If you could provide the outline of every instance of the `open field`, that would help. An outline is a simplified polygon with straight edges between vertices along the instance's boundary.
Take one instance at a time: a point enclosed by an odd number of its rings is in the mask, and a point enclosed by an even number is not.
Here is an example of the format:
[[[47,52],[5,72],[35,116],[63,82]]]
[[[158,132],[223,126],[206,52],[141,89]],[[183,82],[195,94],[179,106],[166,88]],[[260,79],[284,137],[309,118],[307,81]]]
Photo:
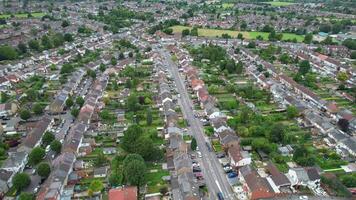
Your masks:
[[[270,4],[272,6],[277,6],[275,7],[283,6],[287,6],[295,4],[296,3],[290,2],[276,1],[272,1],[270,2],[264,2],[262,3]]]
[[[36,18],[39,18],[44,16],[46,14],[42,12],[37,12],[35,13],[31,13],[32,16]],[[26,13],[21,13],[17,14],[14,14],[15,18],[27,18],[28,14]],[[9,14],[1,14],[0,17],[0,19],[4,19],[9,18],[12,16]]]
[[[262,36],[264,40],[267,40],[268,38],[269,33],[263,32],[258,32],[252,31],[254,32],[241,31],[225,30],[213,29],[203,28],[199,28],[198,30],[198,34],[199,36],[208,37],[221,37],[222,34],[228,34],[231,36],[236,38],[239,33],[242,33],[245,38],[248,39],[255,39],[260,35]],[[304,38],[304,36],[290,33],[283,33],[283,40],[293,39],[296,38],[298,42],[302,42]],[[172,28],[174,33],[180,33],[185,29],[191,29],[191,27],[177,25],[179,26],[174,26],[170,28]]]

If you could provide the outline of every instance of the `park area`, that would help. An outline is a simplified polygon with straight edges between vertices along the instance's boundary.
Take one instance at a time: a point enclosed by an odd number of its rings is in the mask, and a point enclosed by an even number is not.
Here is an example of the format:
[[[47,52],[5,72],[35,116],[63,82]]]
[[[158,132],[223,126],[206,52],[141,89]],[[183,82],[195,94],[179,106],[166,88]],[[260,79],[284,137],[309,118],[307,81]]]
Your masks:
[[[221,37],[223,33],[224,34],[227,34],[234,38],[236,38],[239,33],[243,33],[244,38],[249,39],[255,39],[259,36],[262,36],[263,40],[268,40],[268,37],[269,33],[267,32],[249,31],[251,32],[245,31],[240,31],[228,30],[216,29],[202,28],[198,28],[198,35],[204,37]],[[283,40],[292,40],[295,38],[298,42],[302,42],[304,38],[304,36],[291,33],[283,33],[282,41]],[[176,25],[178,26],[172,26],[171,28],[173,29],[173,33],[180,33],[185,29],[192,29],[192,27],[186,26]]]

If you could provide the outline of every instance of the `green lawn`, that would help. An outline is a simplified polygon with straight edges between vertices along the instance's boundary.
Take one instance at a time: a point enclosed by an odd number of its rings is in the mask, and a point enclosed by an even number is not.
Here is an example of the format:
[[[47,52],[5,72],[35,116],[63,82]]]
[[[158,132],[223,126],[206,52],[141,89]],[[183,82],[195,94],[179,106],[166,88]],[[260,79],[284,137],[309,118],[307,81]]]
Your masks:
[[[45,16],[43,15],[47,15],[45,13],[41,12],[34,12],[36,13],[31,13],[32,16],[36,18],[39,18]],[[27,18],[28,14],[26,13],[21,13],[17,14],[14,14],[15,18]],[[0,17],[0,19],[9,18],[12,16],[9,14],[1,14]]]
[[[279,7],[282,6],[287,6],[295,4],[296,3],[291,2],[287,2],[277,1],[272,1],[270,2],[264,2],[262,3],[271,4],[269,5]]]
[[[148,186],[148,193],[156,193],[160,191],[158,190],[167,184],[162,180],[163,175],[164,176],[168,176],[169,174],[170,173],[166,170],[164,170],[161,168],[161,164],[156,165],[152,164],[148,164],[147,169],[148,167],[148,171],[146,175],[146,180],[148,180],[147,184]],[[154,172],[150,172],[150,170],[155,170]]]
[[[259,35],[263,37],[264,40],[267,40],[268,38],[269,33],[263,32],[258,32],[254,31],[250,32],[244,31],[222,30],[216,29],[200,28],[198,30],[198,34],[199,36],[208,37],[221,37],[222,34],[227,34],[235,38],[236,38],[239,33],[243,33],[244,38],[249,39],[256,39]],[[302,42],[304,38],[304,36],[291,33],[283,33],[283,40],[287,40],[296,38],[298,42]],[[172,27],[174,33],[180,33],[185,29],[191,29],[191,27],[178,25],[179,26],[172,26],[171,29]]]
[[[223,9],[227,9],[235,7],[234,6],[234,4],[232,3],[223,3],[222,6]]]

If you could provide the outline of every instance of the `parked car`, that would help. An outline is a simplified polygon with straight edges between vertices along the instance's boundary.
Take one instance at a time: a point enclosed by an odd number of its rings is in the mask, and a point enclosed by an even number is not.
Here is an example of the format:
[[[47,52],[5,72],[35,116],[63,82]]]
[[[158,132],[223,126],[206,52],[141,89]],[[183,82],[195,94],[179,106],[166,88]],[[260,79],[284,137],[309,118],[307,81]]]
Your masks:
[[[224,200],[223,196],[224,195],[220,192],[217,193],[218,200]]]
[[[232,172],[228,174],[228,178],[233,178],[237,177],[237,173],[233,172]]]
[[[217,158],[224,158],[225,156],[225,154],[223,153],[218,153],[217,156]]]

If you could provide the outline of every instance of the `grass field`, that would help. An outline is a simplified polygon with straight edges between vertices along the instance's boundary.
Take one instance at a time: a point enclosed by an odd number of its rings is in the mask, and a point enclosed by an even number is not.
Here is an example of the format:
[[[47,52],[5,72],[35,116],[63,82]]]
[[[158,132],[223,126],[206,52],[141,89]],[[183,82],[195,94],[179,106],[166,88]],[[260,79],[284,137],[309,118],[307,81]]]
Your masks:
[[[31,13],[32,16],[36,18],[39,18],[44,16],[46,14],[42,12],[34,12],[36,13]],[[27,18],[28,14],[26,13],[21,13],[17,14],[14,14],[15,18]],[[6,19],[11,17],[11,15],[9,14],[1,14],[0,17],[0,19]]]
[[[262,3],[271,4],[269,5],[279,7],[282,6],[287,6],[295,4],[296,3],[290,2],[276,1],[273,1],[269,2],[264,2]]]
[[[235,7],[234,6],[234,4],[232,3],[223,3],[222,6],[223,9],[227,9]]]
[[[199,28],[198,30],[198,34],[199,36],[208,37],[221,37],[222,34],[228,34],[233,37],[236,38],[239,33],[243,33],[244,38],[249,39],[256,39],[257,35],[261,35],[265,41],[266,39],[267,41],[269,33],[263,32],[250,32],[242,31],[222,30],[215,29]],[[304,38],[304,36],[290,33],[283,33],[283,40],[293,39],[296,38],[298,42],[302,42]],[[174,33],[180,33],[185,29],[191,29],[191,27],[185,26],[174,26],[170,28],[172,28]]]

